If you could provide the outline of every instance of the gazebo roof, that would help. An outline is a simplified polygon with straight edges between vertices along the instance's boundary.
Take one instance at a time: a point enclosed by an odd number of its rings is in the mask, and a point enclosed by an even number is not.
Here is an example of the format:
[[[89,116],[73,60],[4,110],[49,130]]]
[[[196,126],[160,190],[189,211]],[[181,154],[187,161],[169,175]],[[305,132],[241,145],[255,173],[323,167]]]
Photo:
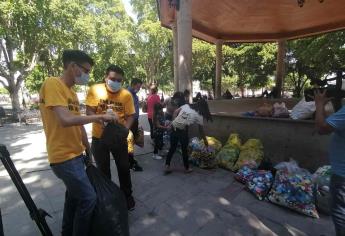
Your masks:
[[[214,43],[219,39],[229,42],[261,42],[276,41],[280,39],[294,39],[337,30],[345,29],[345,0],[306,0],[302,8],[300,7],[297,0],[192,0],[192,20],[193,36],[209,42]],[[174,8],[169,7],[169,0],[157,0],[159,9],[160,20],[163,26],[170,28],[175,19],[176,13]]]

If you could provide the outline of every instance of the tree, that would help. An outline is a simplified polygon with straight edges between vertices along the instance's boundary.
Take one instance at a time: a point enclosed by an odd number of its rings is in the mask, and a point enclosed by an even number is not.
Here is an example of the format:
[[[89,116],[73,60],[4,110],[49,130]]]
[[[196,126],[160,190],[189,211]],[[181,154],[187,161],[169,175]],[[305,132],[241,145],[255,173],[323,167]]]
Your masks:
[[[322,79],[328,76],[334,76],[334,74],[338,74],[342,75],[345,70],[345,47],[344,49],[345,41],[344,37],[345,35],[345,31],[340,31],[313,37],[288,42],[287,63],[287,85],[293,92],[294,96],[300,97],[304,88],[310,80]]]
[[[18,96],[18,92],[23,81],[26,77],[34,68],[39,58],[40,53],[49,39],[46,30],[45,25],[50,12],[48,7],[50,2],[45,0],[39,1],[30,1],[16,0],[14,1],[6,0],[1,2],[0,3],[0,76],[5,80],[0,80],[0,82],[9,93],[14,111],[16,112],[20,110],[20,102]]]
[[[132,36],[132,48],[135,54],[136,68],[137,73],[139,73],[143,76],[146,84],[155,83],[165,88],[171,88],[173,84],[172,81],[173,76],[172,47],[171,49],[172,36],[171,31],[161,27],[161,24],[158,18],[156,6],[156,1],[152,0],[148,1],[142,1],[132,0],[131,2],[134,10],[138,17],[138,21],[135,25],[135,31]]]
[[[251,89],[255,89],[263,87],[267,85],[269,81],[269,77],[273,75],[275,67],[276,48],[274,44],[268,44],[246,43],[242,44],[229,45],[231,46],[224,49],[224,64],[230,76],[238,76],[237,85],[240,89],[243,97],[244,95],[244,90],[246,87]]]

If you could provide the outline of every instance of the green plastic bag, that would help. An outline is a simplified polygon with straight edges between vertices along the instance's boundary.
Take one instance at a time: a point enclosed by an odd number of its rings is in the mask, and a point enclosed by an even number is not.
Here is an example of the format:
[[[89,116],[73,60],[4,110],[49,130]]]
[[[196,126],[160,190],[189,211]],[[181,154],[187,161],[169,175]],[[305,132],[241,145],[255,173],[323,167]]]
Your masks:
[[[240,148],[242,144],[242,142],[240,138],[239,134],[235,133],[234,133],[230,134],[230,135],[225,145],[225,146],[229,146],[228,145],[236,148]]]
[[[264,157],[263,146],[260,140],[258,139],[250,139],[243,145],[242,145],[240,154],[238,159],[236,163],[232,169],[234,171],[236,171],[245,165],[250,167],[251,168],[257,168],[260,164]]]
[[[240,152],[240,150],[229,145],[225,146],[218,152],[216,158],[219,166],[226,169],[231,170],[236,162],[239,156]]]
[[[217,152],[222,148],[222,143],[218,140],[216,138],[207,136],[206,138],[208,142],[208,145],[215,149],[216,153]]]
[[[258,139],[248,139],[246,143],[245,144],[241,146],[241,150],[252,149],[258,149],[262,150],[263,149],[263,145],[261,141]]]

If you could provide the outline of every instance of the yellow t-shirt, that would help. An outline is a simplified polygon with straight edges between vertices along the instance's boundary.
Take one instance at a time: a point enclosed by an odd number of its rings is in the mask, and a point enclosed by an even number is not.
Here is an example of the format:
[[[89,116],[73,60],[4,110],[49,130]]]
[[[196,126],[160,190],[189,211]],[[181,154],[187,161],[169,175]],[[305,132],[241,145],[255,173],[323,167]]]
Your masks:
[[[113,109],[113,110],[119,118],[119,123],[124,125],[127,117],[131,115],[135,114],[134,102],[131,94],[128,90],[121,88],[118,92],[114,93],[109,92],[106,88],[106,86],[103,82],[102,84],[98,84],[91,86],[88,92],[86,100],[86,105],[92,107],[96,109],[96,114],[105,114],[108,107]],[[93,137],[100,138],[102,134],[103,130],[102,125],[98,123],[93,123],[92,134]]]
[[[56,115],[52,109],[52,107],[59,106],[67,107],[69,111],[76,115],[80,115],[79,106],[79,102],[76,93],[70,88],[68,88],[60,78],[51,77],[47,79],[43,84],[40,90],[40,105],[39,105],[46,137],[46,143],[48,155],[48,159],[50,163],[60,163],[73,158],[81,154],[85,149],[82,143],[82,136],[80,126],[62,127]]]

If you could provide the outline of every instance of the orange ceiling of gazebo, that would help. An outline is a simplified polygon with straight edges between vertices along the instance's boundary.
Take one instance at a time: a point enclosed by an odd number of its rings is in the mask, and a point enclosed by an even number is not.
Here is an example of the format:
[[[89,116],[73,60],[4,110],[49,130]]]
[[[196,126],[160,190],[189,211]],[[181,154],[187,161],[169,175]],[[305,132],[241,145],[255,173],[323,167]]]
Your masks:
[[[209,42],[215,43],[218,38],[227,42],[259,42],[276,41],[280,39],[293,39],[343,29],[345,29],[345,0],[313,0],[305,0],[304,7],[299,7],[296,0],[192,0],[192,22],[193,36]],[[163,26],[170,28],[171,24],[175,19],[175,10],[169,7],[169,0],[157,0],[159,8],[160,19]]]

